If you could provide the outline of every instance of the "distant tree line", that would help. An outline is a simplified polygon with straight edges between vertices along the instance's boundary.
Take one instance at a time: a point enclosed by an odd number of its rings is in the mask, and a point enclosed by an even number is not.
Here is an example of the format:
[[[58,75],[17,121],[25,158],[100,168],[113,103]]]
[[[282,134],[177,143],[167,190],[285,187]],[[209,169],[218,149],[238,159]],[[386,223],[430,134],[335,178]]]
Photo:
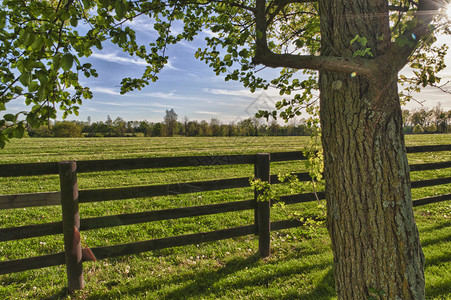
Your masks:
[[[425,108],[418,109],[410,111],[408,110],[402,110],[404,131],[406,134],[413,133],[417,134],[420,133],[447,133],[451,132],[451,110],[446,111],[439,105],[431,109]]]
[[[204,120],[200,121],[190,121],[186,116],[182,121],[178,121],[178,117],[174,110],[166,110],[166,114],[162,122],[134,121],[126,121],[120,117],[113,120],[109,115],[105,121],[91,122],[90,116],[86,122],[78,121],[59,121],[49,126],[42,126],[37,129],[27,128],[28,135],[32,137],[118,137],[136,136],[155,137],[188,136],[192,137],[227,136],[296,136],[311,135],[312,131],[306,121],[302,120],[298,122],[293,121],[284,125],[280,125],[274,120],[270,122],[264,122],[260,119],[253,118],[249,118],[226,124],[222,123],[219,119],[213,118],[208,122]]]
[[[108,116],[106,121],[92,122],[89,116],[87,122],[77,121],[60,121],[48,126],[42,126],[37,129],[27,128],[28,135],[34,137],[117,137],[136,136],[155,137],[188,136],[192,137],[227,136],[307,136],[313,133],[307,121],[291,122],[281,126],[274,120],[270,122],[265,122],[260,119],[250,118],[226,124],[222,123],[219,119],[213,118],[208,122],[204,120],[200,121],[190,121],[186,116],[180,123],[176,112],[172,109],[167,110],[163,122],[133,121],[126,121],[118,116],[114,121]],[[424,108],[410,111],[403,110],[404,133],[446,133],[451,132],[451,110],[445,111],[439,106],[430,109]]]

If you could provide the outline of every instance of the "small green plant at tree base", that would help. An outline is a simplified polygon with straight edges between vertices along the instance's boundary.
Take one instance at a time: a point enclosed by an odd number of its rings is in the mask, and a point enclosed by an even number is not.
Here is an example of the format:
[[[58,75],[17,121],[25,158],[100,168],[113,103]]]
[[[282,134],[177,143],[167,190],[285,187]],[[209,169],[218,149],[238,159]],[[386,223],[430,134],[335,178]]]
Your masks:
[[[370,294],[368,297],[368,300],[374,300],[379,299],[379,297],[387,296],[386,295],[386,293],[381,289],[369,288],[369,290],[368,290]]]

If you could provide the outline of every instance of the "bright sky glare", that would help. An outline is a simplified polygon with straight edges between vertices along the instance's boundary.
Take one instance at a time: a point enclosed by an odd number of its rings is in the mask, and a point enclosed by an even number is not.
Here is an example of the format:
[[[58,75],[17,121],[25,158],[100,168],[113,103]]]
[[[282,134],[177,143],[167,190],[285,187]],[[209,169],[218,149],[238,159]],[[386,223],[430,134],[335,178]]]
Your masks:
[[[446,13],[448,18],[451,20],[451,3],[449,3],[446,8]]]

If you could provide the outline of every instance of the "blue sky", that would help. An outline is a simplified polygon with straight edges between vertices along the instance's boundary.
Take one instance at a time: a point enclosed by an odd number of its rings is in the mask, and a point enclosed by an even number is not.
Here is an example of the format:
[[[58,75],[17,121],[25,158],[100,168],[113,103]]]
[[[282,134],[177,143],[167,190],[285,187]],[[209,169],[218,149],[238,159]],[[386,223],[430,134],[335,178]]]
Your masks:
[[[238,82],[224,80],[224,76],[216,76],[212,69],[202,62],[194,58],[195,51],[204,45],[204,38],[213,34],[207,31],[199,34],[198,38],[191,42],[184,42],[172,46],[168,49],[169,63],[159,75],[159,80],[151,84],[142,90],[123,95],[119,95],[119,84],[123,76],[140,76],[140,72],[144,69],[145,63],[133,57],[128,56],[119,49],[108,45],[101,51],[96,51],[91,59],[93,64],[99,72],[99,77],[88,82],[92,89],[94,96],[92,100],[85,101],[80,111],[79,120],[86,120],[88,116],[97,121],[106,119],[107,115],[114,119],[119,116],[127,120],[146,120],[155,122],[163,119],[166,110],[173,108],[181,121],[185,116],[192,120],[209,120],[213,118],[217,118],[226,123],[253,116],[260,108],[271,109],[275,102],[282,99],[277,90],[258,91],[251,93]],[[451,109],[451,96],[435,89],[426,89],[421,93],[415,96],[419,101],[426,101],[422,104],[427,107],[436,106],[439,102],[444,109]],[[154,40],[156,36],[151,23],[148,19],[143,18],[132,22],[131,27],[137,32],[137,36],[145,43]],[[451,66],[442,72],[443,82],[451,80]],[[408,104],[405,108],[412,109],[421,107],[419,103],[413,102]],[[439,41],[451,44],[451,37],[447,36]],[[265,70],[266,76],[273,74],[278,70]],[[451,65],[451,52],[446,59],[447,65]],[[408,71],[402,72],[408,76]]]
[[[276,90],[258,91],[251,93],[243,87],[240,83],[231,81],[225,82],[223,76],[216,76],[212,69],[202,62],[194,58],[195,51],[204,44],[204,38],[213,34],[207,31],[199,34],[198,38],[191,42],[184,42],[172,46],[168,49],[169,63],[159,75],[159,80],[141,90],[121,95],[119,85],[123,77],[139,77],[145,66],[144,61],[129,56],[116,47],[108,44],[100,51],[96,49],[89,60],[98,71],[99,77],[95,78],[83,79],[83,84],[90,87],[94,96],[92,100],[85,100],[79,111],[79,116],[70,115],[67,119],[86,121],[89,115],[93,121],[105,121],[108,115],[113,119],[120,117],[126,120],[145,120],[155,122],[162,121],[166,111],[173,108],[178,115],[180,122],[185,117],[191,120],[209,120],[216,117],[225,123],[236,121],[253,116],[258,109],[271,109],[276,101],[282,99]],[[440,103],[443,108],[447,110],[451,109],[451,96],[433,89],[425,89],[421,94],[415,95],[418,100],[425,101],[423,105],[427,107],[432,107]],[[145,44],[155,40],[155,32],[151,23],[146,18],[141,18],[128,25],[137,31],[137,35]],[[17,102],[8,104],[9,112],[24,110],[23,104]],[[451,79],[451,66],[442,73],[444,83]],[[412,109],[421,107],[419,103],[413,102],[408,104],[405,108]],[[451,37],[447,36],[439,41],[451,44]],[[278,70],[265,70],[263,74],[270,75]],[[446,61],[449,67],[451,64],[451,54],[448,54]],[[408,75],[408,71],[403,72]]]
[[[91,87],[94,95],[93,99],[85,101],[81,109],[78,118],[73,116],[69,119],[86,120],[89,115],[93,121],[106,119],[108,114],[113,119],[119,116],[127,120],[146,120],[156,122],[162,120],[166,111],[173,108],[181,121],[185,116],[192,120],[209,120],[213,118],[217,118],[226,123],[236,121],[253,116],[260,108],[271,109],[280,98],[276,90],[258,91],[251,93],[239,83],[231,81],[225,82],[224,76],[217,76],[209,66],[195,58],[194,54],[198,48],[205,45],[204,38],[213,34],[207,31],[202,33],[192,42],[182,42],[168,48],[169,63],[158,76],[159,80],[151,84],[140,91],[131,92],[124,95],[119,94],[120,81],[124,77],[140,76],[145,67],[145,63],[135,57],[131,57],[113,45],[107,45],[100,51],[96,50],[90,60],[99,73],[99,78],[84,80],[85,84]],[[153,41],[156,37],[152,25],[145,19],[139,19],[131,24],[140,40],[144,43]],[[262,73],[275,73],[277,70],[267,70]]]

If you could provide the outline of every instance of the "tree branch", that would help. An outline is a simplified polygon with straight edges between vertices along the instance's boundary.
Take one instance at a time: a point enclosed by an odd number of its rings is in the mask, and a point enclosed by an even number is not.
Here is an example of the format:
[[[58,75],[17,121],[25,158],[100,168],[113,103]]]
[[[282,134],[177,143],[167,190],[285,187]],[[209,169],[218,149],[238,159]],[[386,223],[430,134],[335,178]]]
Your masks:
[[[408,12],[410,9],[410,7],[408,6],[403,6],[389,5],[388,8],[390,11],[404,12]]]
[[[296,69],[307,69],[329,71],[353,74],[351,73],[369,78],[374,76],[377,66],[374,60],[359,58],[350,58],[327,56],[299,55],[289,54],[276,54],[269,49],[267,43],[267,23],[265,10],[266,4],[266,0],[256,0],[255,18],[256,22],[256,48],[255,55],[252,61],[255,64],[262,64],[273,68],[280,67],[284,67]]]
[[[269,50],[264,54],[260,53],[253,58],[253,64],[263,64],[269,67],[275,68],[278,67],[283,67],[297,69],[309,69],[314,70],[329,71],[352,74],[352,73],[369,78],[371,78],[376,74],[377,66],[374,60],[359,58],[351,58],[328,56],[301,55],[285,54],[276,54]]]
[[[419,0],[418,8],[415,14],[414,23],[415,21],[413,28],[404,32],[392,45],[389,51],[384,55],[378,58],[381,63],[389,61],[392,62],[392,67],[394,71],[399,72],[407,63],[412,54],[417,48],[419,44],[433,33],[434,28],[430,25],[437,14],[439,9],[446,4],[446,0],[436,0],[432,1],[428,0]]]
[[[277,7],[272,14],[269,15],[269,18],[267,22],[269,24],[271,24],[276,16],[279,14],[282,9],[291,4],[296,3],[300,4],[311,3],[317,2],[317,0],[278,0],[280,1],[275,1],[277,6]],[[271,4],[268,8],[268,11],[271,7]]]

